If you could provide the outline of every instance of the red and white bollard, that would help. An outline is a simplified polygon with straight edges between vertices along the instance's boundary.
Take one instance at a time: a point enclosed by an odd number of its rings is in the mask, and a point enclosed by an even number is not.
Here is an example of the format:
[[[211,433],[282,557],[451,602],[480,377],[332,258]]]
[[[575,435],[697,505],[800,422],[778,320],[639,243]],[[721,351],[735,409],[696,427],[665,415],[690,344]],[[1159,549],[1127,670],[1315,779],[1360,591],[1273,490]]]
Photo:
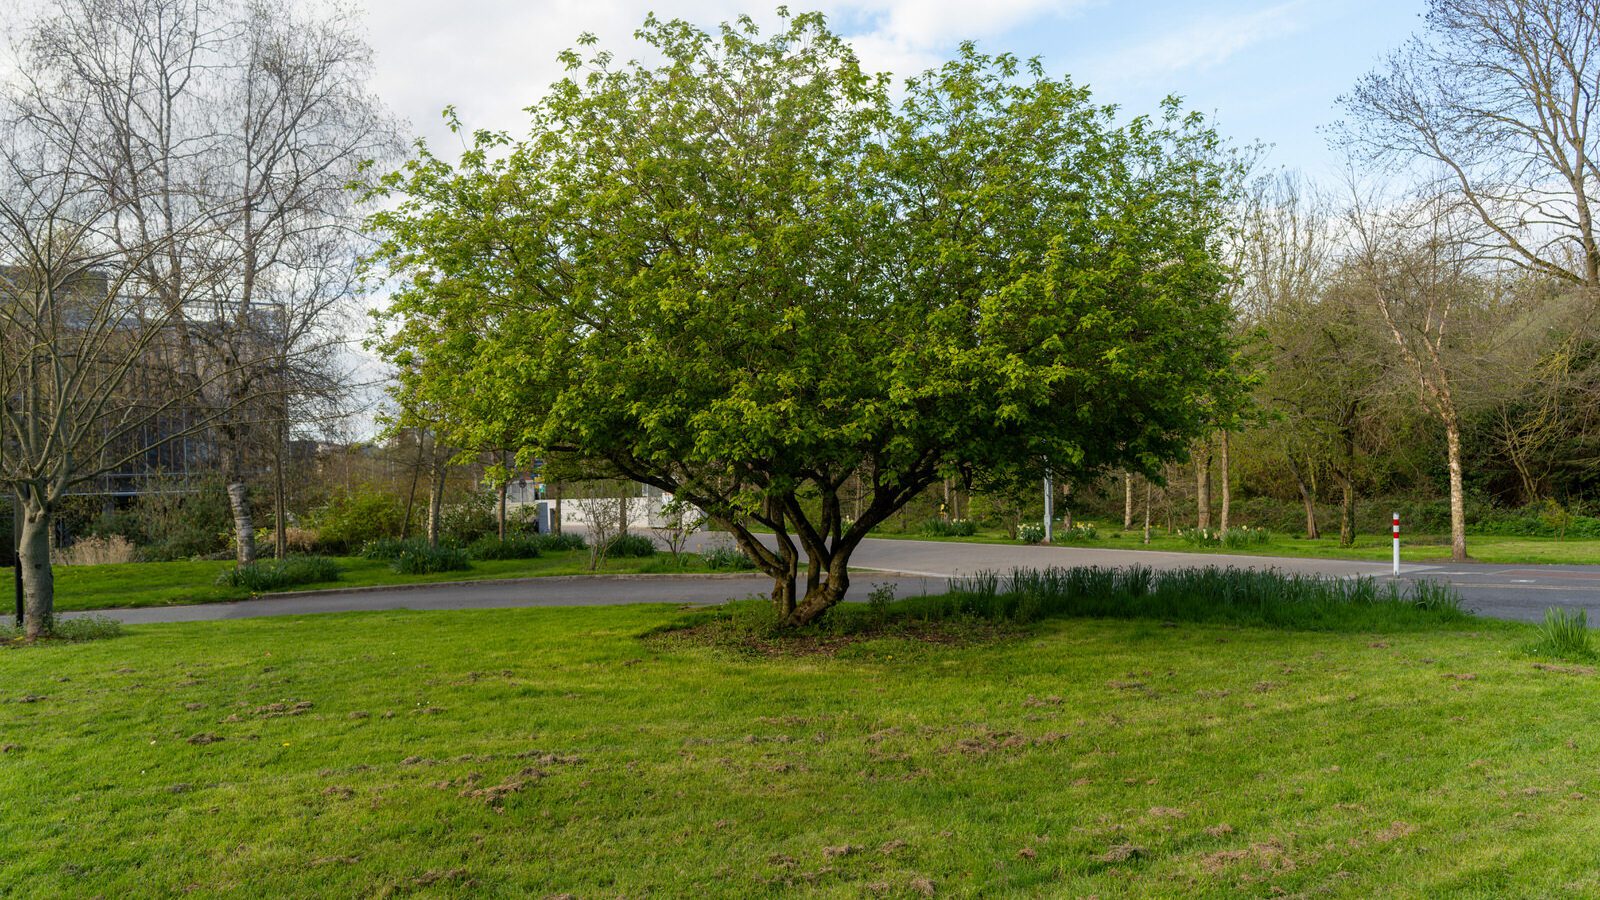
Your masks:
[[[1400,573],[1400,518],[1397,511],[1393,515],[1393,573],[1396,578]]]

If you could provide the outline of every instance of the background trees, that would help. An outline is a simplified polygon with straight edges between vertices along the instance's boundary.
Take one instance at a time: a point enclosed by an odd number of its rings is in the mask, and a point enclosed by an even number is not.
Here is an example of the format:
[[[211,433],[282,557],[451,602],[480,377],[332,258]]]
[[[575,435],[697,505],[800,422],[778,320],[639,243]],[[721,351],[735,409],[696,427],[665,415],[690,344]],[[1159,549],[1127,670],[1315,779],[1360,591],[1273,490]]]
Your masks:
[[[379,259],[398,280],[389,353],[399,362],[426,356],[428,372],[496,400],[465,420],[488,433],[519,423],[526,446],[576,450],[704,508],[776,582],[773,597],[784,622],[808,623],[845,595],[849,553],[874,526],[944,477],[1096,473],[1112,467],[1149,471],[1181,450],[1207,420],[1198,398],[1226,389],[1233,354],[1218,237],[1234,175],[1215,134],[1176,107],[1120,125],[1081,88],[1005,56],[987,57],[968,47],[948,65],[912,81],[898,108],[816,16],[796,16],[767,38],[745,19],[712,36],[682,22],[648,21],[641,35],[667,60],[660,67],[614,66],[609,54],[568,58],[574,74],[537,107],[528,139],[481,134],[457,167],[422,152],[380,187],[396,206],[371,220],[385,238]],[[847,522],[845,484],[861,485],[858,512]],[[755,539],[752,523],[776,534],[775,550]]]
[[[337,395],[348,362],[339,353],[349,329],[356,255],[354,196],[345,188],[364,163],[390,155],[397,145],[394,123],[365,86],[371,57],[348,10],[341,7],[275,0],[197,4],[181,0],[54,0],[26,30],[27,62],[15,102],[22,118],[43,140],[60,142],[70,133],[93,148],[82,156],[83,176],[122,205],[105,236],[137,263],[128,288],[162,298],[183,351],[176,360],[202,384],[234,517],[238,560],[247,564],[255,558],[255,523],[250,488],[269,464],[281,461],[292,407],[298,422]]]

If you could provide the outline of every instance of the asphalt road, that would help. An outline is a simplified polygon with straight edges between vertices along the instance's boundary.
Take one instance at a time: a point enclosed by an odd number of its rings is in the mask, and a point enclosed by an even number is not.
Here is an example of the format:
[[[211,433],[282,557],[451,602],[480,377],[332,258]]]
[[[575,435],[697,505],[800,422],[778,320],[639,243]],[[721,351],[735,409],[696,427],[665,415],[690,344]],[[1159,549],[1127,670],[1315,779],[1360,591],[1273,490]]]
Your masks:
[[[129,624],[213,620],[327,612],[400,609],[428,610],[544,606],[584,606],[643,602],[710,603],[768,593],[771,581],[760,575],[716,576],[584,576],[322,592],[314,594],[268,596],[240,602],[108,611],[104,613]],[[950,578],[987,569],[1004,573],[1016,567],[1145,565],[1157,569],[1212,565],[1323,574],[1339,577],[1391,577],[1388,564],[1358,561],[1155,552],[1086,548],[868,539],[853,556],[857,600],[875,583],[894,583],[897,597],[944,591]],[[1594,621],[1600,621],[1600,566],[1491,565],[1481,564],[1419,565],[1402,565],[1402,578],[1426,578],[1446,581],[1458,588],[1469,608],[1483,615],[1525,621],[1539,621],[1549,606],[1586,609]],[[701,536],[695,546],[719,540],[718,536]]]

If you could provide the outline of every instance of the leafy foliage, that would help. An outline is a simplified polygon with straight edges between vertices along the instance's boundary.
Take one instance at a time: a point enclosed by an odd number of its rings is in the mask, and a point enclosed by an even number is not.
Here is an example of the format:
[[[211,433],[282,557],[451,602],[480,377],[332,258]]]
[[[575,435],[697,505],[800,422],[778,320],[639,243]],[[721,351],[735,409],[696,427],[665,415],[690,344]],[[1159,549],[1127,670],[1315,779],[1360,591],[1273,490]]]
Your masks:
[[[606,546],[604,555],[608,558],[625,557],[646,557],[654,555],[657,550],[655,543],[648,537],[637,534],[620,534],[611,540]]]
[[[531,559],[541,556],[541,541],[535,536],[512,535],[503,542],[492,536],[481,537],[466,547],[470,559],[477,560]]]
[[[406,547],[396,554],[389,564],[395,573],[410,575],[427,574],[454,571],[466,571],[472,568],[470,559],[466,551],[458,547],[443,545],[436,547],[429,547],[425,544]]]
[[[755,564],[739,547],[723,543],[703,549],[700,554],[703,564],[708,568],[714,570],[730,570],[737,571],[755,569]]]
[[[217,579],[219,585],[242,588],[255,592],[272,591],[291,586],[338,580],[341,570],[337,562],[323,556],[293,556],[282,560],[268,560],[224,570]]]
[[[425,149],[373,190],[388,201],[370,223],[383,239],[375,261],[397,280],[383,351],[404,374],[411,396],[442,411],[451,443],[569,449],[695,504],[728,528],[777,586],[774,597],[786,621],[807,622],[844,597],[849,556],[870,530],[947,473],[998,479],[1032,478],[1041,471],[1151,470],[1206,427],[1212,403],[1236,382],[1219,236],[1237,172],[1213,130],[1175,104],[1125,122],[1070,81],[966,45],[950,63],[910,81],[899,105],[817,15],[784,16],[782,30],[764,38],[748,18],[711,35],[680,21],[648,20],[639,35],[665,60],[657,67],[568,53],[571,75],[534,108],[527,139],[480,132],[454,167]],[[855,473],[867,473],[861,513],[845,526],[839,489]],[[817,587],[797,598],[797,566],[806,558]],[[776,534],[776,551],[756,540],[747,519]]]
[[[977,523],[969,519],[947,519],[939,517],[934,517],[925,521],[922,526],[923,533],[934,536],[949,537],[975,536],[977,529]]]
[[[336,493],[313,517],[320,546],[331,552],[348,552],[375,540],[398,537],[404,525],[404,498],[372,486]]]

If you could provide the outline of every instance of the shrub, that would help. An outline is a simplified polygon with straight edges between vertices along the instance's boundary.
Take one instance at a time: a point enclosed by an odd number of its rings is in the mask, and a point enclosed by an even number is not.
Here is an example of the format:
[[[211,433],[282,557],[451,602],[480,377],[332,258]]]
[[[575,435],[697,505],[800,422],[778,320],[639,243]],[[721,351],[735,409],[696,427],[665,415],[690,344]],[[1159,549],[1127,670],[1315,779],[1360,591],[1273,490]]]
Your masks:
[[[379,538],[365,542],[358,553],[361,557],[372,560],[393,560],[402,553],[409,550],[424,549],[428,546],[425,538],[409,538],[404,540],[396,538]]]
[[[619,534],[607,544],[605,554],[606,558],[633,557],[646,557],[653,556],[657,550],[655,543],[648,537],[636,534]]]
[[[410,575],[428,574],[452,571],[463,571],[471,569],[471,563],[466,551],[458,547],[444,545],[434,548],[423,545],[405,547],[390,561],[390,568],[396,573]]]
[[[924,534],[943,537],[962,537],[975,535],[977,530],[977,523],[970,519],[947,519],[935,517],[929,519],[924,522],[921,529]]]
[[[706,567],[715,571],[726,570],[738,571],[755,569],[757,565],[738,547],[728,542],[709,547],[701,551],[701,560]]]
[[[74,566],[130,563],[136,561],[137,557],[136,549],[132,542],[121,535],[114,534],[103,536],[93,535],[80,539],[64,550],[60,552],[58,562],[64,565]]]
[[[468,556],[474,560],[506,560],[538,558],[541,554],[541,542],[534,536],[510,536],[503,542],[492,536],[479,538],[467,547]]]
[[[1017,538],[1025,544],[1037,544],[1044,539],[1044,529],[1042,524],[1029,522],[1019,526],[1017,530]]]
[[[1585,609],[1571,610],[1553,607],[1547,610],[1543,623],[1538,630],[1538,636],[1533,648],[1534,652],[1572,659],[1587,660],[1594,658],[1595,654],[1590,643]]]
[[[349,552],[371,541],[400,534],[404,521],[404,498],[369,486],[335,494],[325,506],[316,511],[312,518],[317,531],[320,546],[330,552]]]
[[[548,553],[586,550],[588,546],[584,536],[577,533],[566,532],[562,533],[539,534],[531,538],[542,552]]]
[[[341,569],[336,562],[326,557],[318,556],[296,556],[281,560],[267,560],[244,566],[237,566],[223,571],[216,580],[219,585],[243,588],[256,593],[277,590],[298,585],[339,580]]]
[[[470,494],[460,502],[444,506],[441,511],[439,524],[441,534],[463,544],[467,544],[489,535],[496,535],[498,528],[496,513],[496,498],[492,492],[477,491]]]

